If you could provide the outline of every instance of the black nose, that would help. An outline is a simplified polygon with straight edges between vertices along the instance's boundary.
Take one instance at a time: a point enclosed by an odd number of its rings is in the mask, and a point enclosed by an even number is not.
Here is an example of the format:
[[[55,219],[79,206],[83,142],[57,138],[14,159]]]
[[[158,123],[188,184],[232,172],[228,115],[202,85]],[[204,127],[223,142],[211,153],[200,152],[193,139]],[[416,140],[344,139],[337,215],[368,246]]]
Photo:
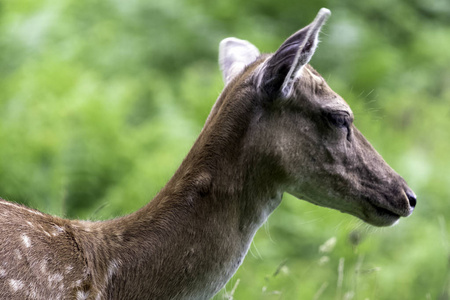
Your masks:
[[[406,189],[406,194],[408,198],[409,202],[411,208],[415,208],[417,202],[417,198],[414,192],[413,191],[408,189],[407,191]]]

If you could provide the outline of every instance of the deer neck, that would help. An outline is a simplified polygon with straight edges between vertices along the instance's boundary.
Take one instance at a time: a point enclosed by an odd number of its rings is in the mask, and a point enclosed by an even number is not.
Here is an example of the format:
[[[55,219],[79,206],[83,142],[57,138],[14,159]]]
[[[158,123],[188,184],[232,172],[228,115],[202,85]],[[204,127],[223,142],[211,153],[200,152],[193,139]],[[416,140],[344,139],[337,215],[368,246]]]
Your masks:
[[[282,191],[281,182],[284,175],[275,168],[274,157],[263,156],[256,146],[252,148],[253,125],[261,109],[253,101],[239,97],[227,97],[228,90],[216,101],[220,106],[214,108],[202,132],[189,153],[173,177],[158,195],[139,213],[139,217],[153,216],[158,206],[179,206],[182,211],[192,209],[201,215],[205,213],[215,215],[218,219],[223,218],[229,227],[237,226],[243,235],[251,239],[256,229],[260,227],[270,213],[274,210],[281,200]],[[192,220],[192,215],[186,215],[187,219]]]
[[[98,256],[100,252],[105,256],[104,260],[111,262],[136,261],[142,262],[134,266],[143,278],[152,278],[156,280],[150,289],[155,297],[167,296],[165,292],[172,289],[179,292],[180,298],[190,298],[201,299],[211,297],[220,290],[238,268],[247,252],[254,234],[280,202],[282,194],[281,189],[277,182],[269,179],[266,174],[274,174],[264,157],[247,155],[249,145],[243,144],[247,134],[253,134],[250,130],[253,112],[243,107],[228,107],[231,113],[223,119],[223,113],[209,120],[192,149],[172,178],[156,197],[147,205],[140,210],[128,216],[100,224],[100,230],[110,237],[116,236],[117,242],[100,243],[108,247],[92,251]],[[173,276],[178,272],[185,272],[184,276]],[[160,265],[161,261],[169,262],[165,265]],[[243,101],[234,103],[242,106]],[[121,248],[111,251],[111,247]],[[173,282],[173,278],[177,278],[178,282]]]

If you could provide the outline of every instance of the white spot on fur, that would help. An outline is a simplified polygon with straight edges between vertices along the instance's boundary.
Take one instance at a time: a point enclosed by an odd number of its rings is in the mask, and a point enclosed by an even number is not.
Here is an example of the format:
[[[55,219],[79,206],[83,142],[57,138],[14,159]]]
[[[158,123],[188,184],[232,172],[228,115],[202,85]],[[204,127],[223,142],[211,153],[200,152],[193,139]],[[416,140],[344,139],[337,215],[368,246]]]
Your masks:
[[[49,275],[47,279],[48,281],[48,286],[54,289],[57,287],[60,290],[64,289],[64,283],[62,282],[64,278],[64,276],[63,275],[59,273],[54,273],[56,274]]]
[[[52,234],[54,236],[56,236],[64,232],[64,229],[61,227],[57,225],[52,226],[56,229],[55,230]]]
[[[80,287],[82,283],[82,281],[80,280],[76,280],[73,286],[76,287]]]
[[[27,235],[23,234],[21,236],[23,242],[25,246],[25,247],[29,248],[31,246],[31,242],[29,237]]]
[[[113,260],[109,263],[108,270],[108,275],[107,273],[108,279],[112,278],[112,277],[117,271],[120,265],[120,264],[117,260]]]
[[[29,226],[34,228],[34,226],[30,221],[26,221],[26,222]]]
[[[75,299],[80,300],[84,300],[88,299],[89,296],[89,292],[79,291],[78,291],[76,296],[77,298]]]
[[[48,281],[51,282],[55,282],[57,283],[63,280],[63,278],[64,278],[62,274],[57,273],[52,275],[51,274],[48,278]]]
[[[24,287],[24,284],[19,280],[9,279],[9,282],[8,280],[9,285],[13,292],[16,292]]]
[[[66,265],[65,272],[66,274],[71,272],[73,270],[73,266],[69,265],[67,267]]]
[[[7,276],[6,275],[6,270],[2,268],[0,268],[0,278]]]
[[[47,262],[46,260],[42,260],[40,266],[40,272],[46,274],[47,272]]]
[[[15,249],[14,252],[17,259],[20,260],[22,259],[22,255],[19,249]]]

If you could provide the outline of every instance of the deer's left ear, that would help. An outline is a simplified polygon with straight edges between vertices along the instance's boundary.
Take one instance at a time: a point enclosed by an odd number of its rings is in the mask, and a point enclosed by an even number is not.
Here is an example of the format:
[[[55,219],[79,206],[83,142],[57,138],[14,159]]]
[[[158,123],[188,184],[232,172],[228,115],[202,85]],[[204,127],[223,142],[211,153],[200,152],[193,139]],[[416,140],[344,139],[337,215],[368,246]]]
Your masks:
[[[270,95],[277,94],[285,98],[289,97],[292,91],[295,80],[301,76],[303,66],[309,62],[315,52],[318,42],[318,36],[321,28],[332,13],[327,9],[323,7],[318,13],[313,22],[304,28],[298,31],[286,40],[274,54],[266,61],[259,79],[259,86],[262,90]]]
[[[222,71],[223,77],[225,84],[229,82],[238,74],[248,65],[255,61],[260,54],[259,50],[252,44],[250,42],[230,37],[222,40],[219,46],[219,64]]]

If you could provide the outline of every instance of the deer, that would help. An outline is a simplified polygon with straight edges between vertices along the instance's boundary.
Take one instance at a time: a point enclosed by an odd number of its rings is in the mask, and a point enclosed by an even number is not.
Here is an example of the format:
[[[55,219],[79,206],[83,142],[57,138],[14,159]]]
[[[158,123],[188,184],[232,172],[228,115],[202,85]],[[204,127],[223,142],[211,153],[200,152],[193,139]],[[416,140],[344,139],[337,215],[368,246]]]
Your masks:
[[[256,232],[279,205],[285,192],[314,204],[350,214],[374,226],[391,226],[412,213],[416,205],[416,196],[404,179],[389,166],[353,124],[354,116],[348,104],[328,86],[324,79],[309,63],[317,48],[319,32],[331,13],[323,7],[312,22],[286,39],[274,54],[263,54],[250,42],[234,38],[225,38],[219,45],[219,63],[226,86],[213,106],[198,138],[174,175],[155,197],[141,209],[128,215],[105,221],[69,220],[54,216],[5,200],[0,200],[0,299],[210,299],[223,287],[241,265]]]

